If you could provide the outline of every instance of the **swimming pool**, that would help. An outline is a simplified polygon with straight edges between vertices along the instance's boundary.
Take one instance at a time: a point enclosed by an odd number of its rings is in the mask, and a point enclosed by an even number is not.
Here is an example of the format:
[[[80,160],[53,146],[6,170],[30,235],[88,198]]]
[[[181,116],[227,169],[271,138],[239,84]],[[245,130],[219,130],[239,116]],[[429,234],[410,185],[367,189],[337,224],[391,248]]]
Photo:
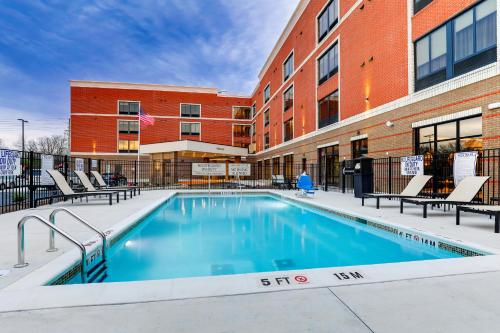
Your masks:
[[[456,251],[451,251],[431,240],[406,235],[393,229],[325,211],[270,195],[236,195],[232,196],[216,195],[176,195],[152,212],[108,250],[107,276],[104,282],[109,282],[166,279],[303,269],[389,263],[450,258],[456,258],[462,256]],[[78,284],[78,277],[71,281]]]

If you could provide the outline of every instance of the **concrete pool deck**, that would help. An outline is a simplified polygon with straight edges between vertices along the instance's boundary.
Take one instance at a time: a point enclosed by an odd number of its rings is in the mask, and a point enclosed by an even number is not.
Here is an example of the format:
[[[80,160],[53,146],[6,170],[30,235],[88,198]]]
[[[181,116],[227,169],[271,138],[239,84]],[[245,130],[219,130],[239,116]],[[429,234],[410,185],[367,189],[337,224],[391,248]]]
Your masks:
[[[342,285],[327,281],[324,272],[307,272],[314,281],[306,290],[301,288],[258,290],[246,280],[248,291],[245,295],[230,295],[237,293],[239,280],[227,277],[227,285],[213,284],[197,285],[196,281],[184,281],[183,286],[174,288],[165,281],[150,281],[146,283],[105,284],[90,286],[62,286],[0,291],[0,320],[3,332],[18,331],[82,332],[97,327],[103,332],[114,332],[119,321],[125,321],[131,325],[120,326],[120,332],[132,332],[137,330],[184,332],[200,331],[215,332],[293,331],[334,332],[469,332],[494,332],[500,321],[500,310],[496,305],[500,292],[500,261],[497,256],[467,258],[447,268],[439,261],[422,262],[405,268],[392,270],[390,265],[372,265],[385,274],[399,274],[393,281],[377,279],[376,268],[359,267],[363,274],[369,272],[366,280],[356,284]],[[376,211],[374,199],[364,207],[350,194],[318,192],[315,199],[300,199],[308,202],[339,208],[344,211],[373,218],[493,249],[500,252],[500,235],[493,233],[493,221],[484,216],[464,213],[461,226],[455,226],[454,212],[430,211],[428,220],[421,219],[421,209],[409,206],[403,215],[399,214],[398,201],[382,201],[382,208]],[[72,245],[57,237],[58,252],[47,254],[48,232],[45,227],[34,223],[26,227],[26,259],[32,265],[22,269],[13,269],[16,259],[16,224],[23,215],[35,213],[47,217],[53,207],[44,206],[37,209],[0,215],[0,232],[5,236],[1,240],[0,269],[10,270],[9,274],[0,278],[0,289],[7,286],[71,249]],[[63,203],[55,206],[67,206],[103,229],[107,229],[140,210],[173,193],[173,191],[144,191],[140,197],[111,206],[106,205],[104,199],[100,205]],[[91,238],[91,232],[61,216],[58,224],[81,240]],[[435,269],[441,276],[427,277],[419,275],[419,267],[423,270]],[[87,300],[74,301],[82,291],[86,287]],[[294,196],[294,191],[274,191],[287,196]],[[195,290],[212,289],[217,292],[200,293]]]

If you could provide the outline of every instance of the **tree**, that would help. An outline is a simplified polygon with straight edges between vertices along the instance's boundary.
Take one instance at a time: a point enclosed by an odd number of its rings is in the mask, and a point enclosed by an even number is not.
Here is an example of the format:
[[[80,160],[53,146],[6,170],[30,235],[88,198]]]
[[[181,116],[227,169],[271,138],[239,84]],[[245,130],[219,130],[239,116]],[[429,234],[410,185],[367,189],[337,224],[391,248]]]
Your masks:
[[[0,137],[0,148],[5,148],[5,146],[4,142]]]
[[[27,141],[25,147],[26,151],[32,151],[44,154],[63,155],[68,154],[68,143],[67,136],[63,135],[53,135],[41,137],[33,140]]]

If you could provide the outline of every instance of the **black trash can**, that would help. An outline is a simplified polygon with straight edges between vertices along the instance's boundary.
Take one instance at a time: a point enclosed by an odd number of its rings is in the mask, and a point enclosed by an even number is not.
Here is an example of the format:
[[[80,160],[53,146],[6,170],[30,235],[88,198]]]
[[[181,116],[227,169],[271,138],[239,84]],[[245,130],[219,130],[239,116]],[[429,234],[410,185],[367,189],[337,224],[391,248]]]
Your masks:
[[[354,196],[357,198],[361,198],[364,193],[373,193],[373,159],[366,157],[362,157],[355,160],[354,179]]]

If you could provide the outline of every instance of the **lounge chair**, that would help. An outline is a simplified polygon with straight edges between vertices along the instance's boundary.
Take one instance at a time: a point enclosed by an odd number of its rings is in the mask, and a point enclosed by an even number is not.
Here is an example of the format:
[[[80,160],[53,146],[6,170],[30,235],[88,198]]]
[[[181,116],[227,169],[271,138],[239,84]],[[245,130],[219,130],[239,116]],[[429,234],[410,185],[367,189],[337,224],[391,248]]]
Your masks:
[[[90,180],[85,173],[86,172],[80,171],[74,171],[77,176],[87,192],[96,192],[100,191],[107,192],[122,192],[124,200],[127,200],[127,193],[130,192],[130,198],[132,198],[132,194],[134,190],[135,189],[106,189],[106,188],[98,190],[94,187]]]
[[[451,205],[465,205],[470,204],[480,190],[490,177],[469,176],[469,177],[464,178],[448,197],[444,199],[412,198],[402,198],[400,204],[400,212],[403,213],[403,207],[404,203],[411,203],[423,206],[423,217],[427,219],[427,205],[434,205],[446,204]]]
[[[433,176],[419,175],[415,175],[410,181],[405,188],[400,194],[378,193],[370,193],[362,195],[362,206],[366,205],[365,204],[365,199],[370,198],[376,198],[376,208],[379,209],[380,207],[380,198],[391,199],[413,198],[417,197],[432,177]]]
[[[286,183],[283,175],[272,175],[272,179],[273,187],[277,187],[280,189],[286,189]]]
[[[119,192],[106,192],[102,191],[90,192],[74,192],[65,179],[65,178],[59,171],[55,170],[46,170],[53,180],[58,188],[62,193],[61,195],[50,196],[50,197],[37,198],[34,203],[34,206],[37,207],[37,203],[41,200],[45,200],[49,199],[51,204],[54,198],[63,198],[64,200],[71,199],[73,204],[73,199],[78,198],[87,198],[91,196],[107,196],[109,199],[109,205],[112,205],[112,198],[116,193],[116,201],[119,202]]]
[[[297,182],[297,187],[301,192],[297,195],[299,196],[306,197],[310,195],[314,196],[316,188],[314,186],[311,177],[307,175],[304,175],[300,176]]]
[[[136,190],[139,195],[140,195],[140,187],[138,186],[120,186],[112,187],[107,185],[102,176],[98,171],[91,171],[91,173],[96,181],[98,185],[99,189],[133,189],[134,191],[134,195],[136,195]]]
[[[462,211],[486,215],[495,216],[495,233],[500,233],[500,206],[494,205],[458,205],[456,209],[456,225],[460,225],[460,214]]]

